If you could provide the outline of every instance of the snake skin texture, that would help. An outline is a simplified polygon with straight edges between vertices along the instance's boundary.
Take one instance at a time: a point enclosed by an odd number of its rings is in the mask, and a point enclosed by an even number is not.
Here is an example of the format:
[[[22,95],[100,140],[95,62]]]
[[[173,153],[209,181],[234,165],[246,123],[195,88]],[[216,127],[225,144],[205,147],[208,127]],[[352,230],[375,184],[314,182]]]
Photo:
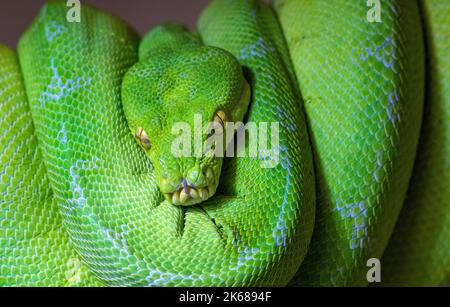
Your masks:
[[[418,7],[414,1],[383,1],[381,15],[382,23],[370,23],[366,18],[368,7],[357,1],[339,1],[279,0],[275,4],[287,42],[305,107],[312,142],[318,191],[316,225],[308,254],[297,275],[292,281],[291,285],[366,285],[367,259],[372,258],[381,258],[404,199],[412,169],[418,138],[422,111],[424,75],[424,61],[422,35]]]
[[[407,285],[411,286],[428,285],[450,285],[450,123],[450,1],[428,0],[421,2],[426,41],[427,66],[426,77],[426,96],[422,128],[416,160],[406,200],[391,240],[381,261],[383,266],[383,285]]]
[[[450,283],[450,74],[450,0],[381,0],[381,22],[368,22],[368,1],[328,0],[274,0],[273,8],[261,0],[212,0],[198,19],[198,34],[174,23],[153,27],[142,39],[123,20],[83,4],[80,23],[68,23],[66,1],[48,1],[19,42],[17,53],[0,44],[0,286],[367,286],[368,258],[381,258],[382,285],[440,285]],[[171,122],[193,121],[192,114],[210,114],[215,100],[237,100],[247,81],[252,92],[244,122],[279,123],[279,145],[254,157],[223,158],[219,183],[214,196],[197,205],[174,206],[160,190],[161,176],[174,168],[176,159],[168,159],[171,135],[161,133]],[[147,130],[153,149],[165,147],[160,157],[149,155],[133,138],[135,122],[157,119],[162,122],[160,131]],[[204,83],[192,90],[191,78],[197,78],[204,73]],[[184,102],[180,111],[160,106]],[[221,70],[231,72],[226,79],[216,79]],[[274,168],[261,167],[267,161],[276,161]],[[138,105],[158,110],[150,115]],[[168,55],[178,53],[186,58],[173,59]],[[194,49],[205,44],[207,53]]]
[[[56,205],[38,144],[21,74],[15,53],[5,47],[0,46],[0,125],[2,133],[0,137],[1,150],[0,195],[1,214],[0,243],[0,285],[37,286],[55,286],[60,285],[71,286],[96,285],[95,280],[90,278],[85,266],[80,263],[75,251],[69,242],[69,238],[67,232],[61,230],[62,221]],[[77,274],[70,274],[76,270]]]
[[[219,0],[204,13],[204,19],[217,18],[217,24],[223,28],[234,24],[235,13],[240,14],[246,28],[234,27],[235,41],[222,45],[238,56],[251,75],[253,93],[248,119],[257,123],[280,121],[280,161],[275,168],[261,168],[261,161],[273,157],[270,153],[259,158],[241,158],[234,162],[226,159],[219,194],[201,206],[183,207],[173,206],[164,200],[156,185],[152,166],[130,132],[121,107],[121,82],[125,73],[137,60],[138,38],[128,26],[110,15],[84,6],[81,23],[70,24],[65,21],[66,8],[64,2],[52,2],[44,6],[37,18],[20,40],[18,52],[35,131],[30,127],[25,136],[38,140],[43,163],[35,161],[41,168],[45,168],[48,180],[41,182],[48,192],[44,195],[38,190],[35,194],[58,208],[62,221],[56,219],[53,230],[63,232],[66,244],[68,236],[80,259],[100,282],[111,286],[162,285],[286,285],[303,259],[312,232],[314,217],[314,180],[311,155],[304,117],[300,110],[297,91],[277,54],[270,31],[262,27],[264,18],[276,19],[265,5],[255,2],[245,6],[230,6]],[[29,245],[10,258],[10,262],[32,259],[43,266],[52,266],[55,256],[60,262],[52,268],[66,272],[65,259],[73,256],[58,257],[43,251],[39,261],[30,257],[35,254]],[[65,284],[65,275],[58,283],[51,273],[27,270],[27,278],[19,279],[13,270],[1,284],[27,284],[39,279],[41,284]],[[49,230],[43,229],[35,234],[39,249],[54,243],[45,239]],[[261,37],[264,41],[264,49],[256,51],[268,52],[265,58],[251,52]],[[15,189],[36,189],[35,182],[11,183]],[[16,226],[26,232],[30,225],[22,222]],[[12,211],[16,203],[12,200],[5,203]],[[257,10],[261,17],[252,17],[250,10]],[[183,113],[168,115],[183,120]],[[2,254],[2,267],[10,268],[11,263],[4,262]],[[213,32],[204,28],[205,37]],[[14,239],[9,230],[4,236]],[[25,94],[21,102],[26,109]],[[67,247],[60,246],[67,253]]]

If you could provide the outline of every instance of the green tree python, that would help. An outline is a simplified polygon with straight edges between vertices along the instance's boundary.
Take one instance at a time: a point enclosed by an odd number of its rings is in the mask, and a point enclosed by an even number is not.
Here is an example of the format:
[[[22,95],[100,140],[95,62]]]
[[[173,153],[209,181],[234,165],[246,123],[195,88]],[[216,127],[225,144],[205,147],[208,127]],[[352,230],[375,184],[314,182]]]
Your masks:
[[[382,1],[377,21],[371,20],[370,1],[344,1],[278,0],[272,6],[257,0],[212,0],[200,16],[197,33],[172,22],[152,28],[142,39],[123,20],[83,4],[79,22],[68,22],[65,1],[49,1],[19,40],[17,53],[0,44],[0,286],[324,286],[367,285],[368,259],[381,259],[382,285],[438,285],[450,282],[450,51],[450,2],[441,0]],[[240,151],[232,136],[241,133],[246,141],[241,155],[227,156],[228,149]],[[181,140],[194,149],[190,155],[177,155],[175,143]],[[209,150],[196,147],[196,142],[207,143],[215,136],[220,136]],[[252,155],[252,140],[273,145],[260,148]],[[236,133],[227,128],[240,121],[246,125]],[[255,136],[245,128],[252,124],[259,129]],[[193,133],[184,135],[179,123]]]

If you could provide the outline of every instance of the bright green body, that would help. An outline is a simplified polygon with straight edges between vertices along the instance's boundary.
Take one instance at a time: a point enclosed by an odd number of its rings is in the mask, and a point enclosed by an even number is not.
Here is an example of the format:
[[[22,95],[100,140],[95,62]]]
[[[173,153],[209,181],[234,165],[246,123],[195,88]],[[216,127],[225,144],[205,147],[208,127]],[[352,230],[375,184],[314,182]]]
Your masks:
[[[260,158],[225,159],[218,193],[201,206],[179,207],[165,202],[157,186],[152,165],[129,131],[121,105],[121,85],[124,74],[137,60],[138,38],[126,25],[104,13],[85,7],[79,24],[65,23],[65,7],[63,3],[53,3],[46,6],[20,41],[19,55],[36,135],[30,127],[26,135],[38,139],[42,159],[36,159],[37,167],[46,168],[48,198],[56,203],[63,220],[58,232],[50,235],[42,225],[16,224],[21,232],[37,226],[24,241],[24,246],[33,237],[40,237],[39,246],[52,244],[53,236],[68,235],[79,257],[99,280],[109,285],[286,285],[303,259],[312,231],[314,212],[314,179],[305,121],[301,111],[296,88],[283,68],[284,62],[274,54],[264,59],[249,58],[241,61],[254,72],[258,81],[250,80],[253,95],[248,119],[257,123],[279,121],[290,128],[280,127],[280,161],[275,168],[262,168]],[[238,11],[248,22],[248,30],[236,29],[234,35],[249,33],[241,39],[228,45],[218,41],[226,49],[238,56],[241,49],[257,42],[261,35],[272,50],[275,46],[268,31],[261,28],[262,21],[248,15],[250,7]],[[1,284],[34,284],[37,278],[50,285],[66,285],[65,276],[25,269],[26,263],[19,270],[7,272]],[[25,246],[5,261],[2,255],[2,268],[23,264],[18,259],[34,254],[32,247]],[[68,255],[64,259],[43,253],[49,259],[33,260],[66,271]],[[12,210],[17,203],[23,206],[37,205],[21,195],[9,202]],[[17,184],[19,192],[35,189],[34,182],[21,181]],[[192,121],[183,113],[166,114],[168,119]],[[1,246],[5,252],[10,251],[14,242],[10,240]],[[266,86],[271,82],[263,72],[274,73],[273,86]],[[219,18],[220,22],[233,24],[230,15]],[[151,140],[156,145],[164,141],[162,137]],[[206,41],[211,30],[203,30]],[[17,238],[8,231],[4,236]]]
[[[139,46],[139,37],[124,23],[108,14],[83,6],[80,23],[67,23],[65,2],[48,3],[19,42],[18,55],[0,46],[0,156],[2,168],[0,175],[0,285],[113,285],[199,286],[302,285],[366,285],[366,259],[382,257],[405,197],[418,143],[424,94],[424,45],[418,8],[413,1],[383,1],[382,23],[370,23],[366,20],[367,6],[349,1],[279,1],[275,3],[281,28],[273,11],[264,2],[215,0],[199,19],[199,33],[204,44],[211,47],[202,47],[197,35],[176,26],[160,26],[146,35]],[[392,245],[382,262],[383,275],[393,283],[439,284],[448,280],[449,240],[448,179],[449,116],[444,107],[449,91],[449,58],[444,41],[449,26],[448,17],[428,15],[434,26],[425,27],[436,40],[436,58],[428,49],[428,107],[412,186]],[[195,113],[211,119],[218,106],[233,115],[230,120],[240,120],[247,107],[244,76],[252,91],[245,122],[280,122],[279,163],[273,168],[261,168],[261,162],[271,158],[175,159],[170,152],[170,126],[177,121],[192,122]],[[196,186],[215,190],[216,186],[196,173],[206,165],[219,180],[216,192],[199,205],[175,206],[164,193],[176,187],[180,176],[191,177]],[[137,127],[145,128],[153,147],[144,151],[132,137]],[[425,12],[448,11],[449,7],[432,0]],[[430,263],[425,269],[398,266],[403,258],[410,267],[417,260]],[[417,233],[424,241],[402,240],[408,232]],[[190,68],[190,57],[202,68]],[[388,276],[398,267],[397,280]],[[441,125],[426,124],[439,117]],[[423,202],[433,202],[433,213]],[[424,224],[417,216],[428,217]]]
[[[426,96],[422,128],[416,160],[406,200],[394,232],[382,260],[386,273],[384,279],[386,285],[448,285],[450,281],[450,151],[450,11],[450,5],[449,1],[431,0],[422,0],[421,5],[425,27],[427,61],[426,78]]]
[[[383,1],[381,15],[382,21],[370,23],[366,18],[368,7],[356,1],[286,1],[277,1],[276,6],[290,51],[306,111],[315,159],[318,193],[316,226],[308,255],[293,283],[303,285],[329,285],[366,284],[367,259],[381,257],[403,202],[413,166],[420,126],[424,93],[424,59],[423,42],[418,7],[414,1]]]

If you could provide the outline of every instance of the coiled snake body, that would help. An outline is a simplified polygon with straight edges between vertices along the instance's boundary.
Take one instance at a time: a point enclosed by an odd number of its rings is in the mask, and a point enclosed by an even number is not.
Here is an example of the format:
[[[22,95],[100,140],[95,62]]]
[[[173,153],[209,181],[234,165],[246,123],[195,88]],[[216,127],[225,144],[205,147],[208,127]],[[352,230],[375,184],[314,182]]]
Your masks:
[[[83,5],[80,23],[67,23],[65,2],[49,2],[19,41],[18,55],[5,47],[0,47],[1,170],[0,175],[0,285],[82,286],[87,285],[133,286],[366,285],[367,259],[382,258],[406,195],[419,142],[418,156],[405,205],[391,242],[381,261],[384,279],[390,284],[440,284],[449,281],[449,177],[448,44],[450,5],[444,1],[383,1],[380,24],[368,22],[365,2],[275,0],[275,12],[263,1],[214,0],[201,15],[197,34],[173,23],[155,27],[141,40],[126,23],[108,14]],[[180,157],[173,154],[174,125],[183,121],[195,133],[196,115],[226,128],[229,123],[242,121],[259,125],[279,123],[278,144],[253,156],[224,157],[204,154]],[[424,123],[419,144],[425,86],[427,84]],[[425,22],[426,45],[423,38],[420,11]],[[267,140],[276,132],[270,129]],[[208,133],[199,136],[205,142]]]

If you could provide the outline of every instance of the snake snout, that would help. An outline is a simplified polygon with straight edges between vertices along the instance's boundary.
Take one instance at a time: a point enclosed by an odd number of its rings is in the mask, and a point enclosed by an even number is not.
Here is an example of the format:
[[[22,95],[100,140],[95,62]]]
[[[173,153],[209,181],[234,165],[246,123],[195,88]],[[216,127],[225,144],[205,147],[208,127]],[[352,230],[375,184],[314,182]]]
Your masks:
[[[171,203],[175,205],[184,205],[182,206],[193,205],[199,203],[209,198],[215,191],[210,191],[208,187],[200,188],[189,182],[184,178],[183,178],[180,183],[179,187],[174,192],[170,193],[164,193],[165,198]]]
[[[164,180],[161,187],[161,191],[162,191],[166,200],[175,205],[188,206],[197,204],[210,198],[216,192],[217,184],[213,172],[211,168],[205,168],[202,172],[198,172],[198,170],[192,170],[184,177],[179,178],[179,181],[169,181],[168,179]],[[178,182],[178,184],[174,183]],[[172,188],[168,187],[172,186]]]

